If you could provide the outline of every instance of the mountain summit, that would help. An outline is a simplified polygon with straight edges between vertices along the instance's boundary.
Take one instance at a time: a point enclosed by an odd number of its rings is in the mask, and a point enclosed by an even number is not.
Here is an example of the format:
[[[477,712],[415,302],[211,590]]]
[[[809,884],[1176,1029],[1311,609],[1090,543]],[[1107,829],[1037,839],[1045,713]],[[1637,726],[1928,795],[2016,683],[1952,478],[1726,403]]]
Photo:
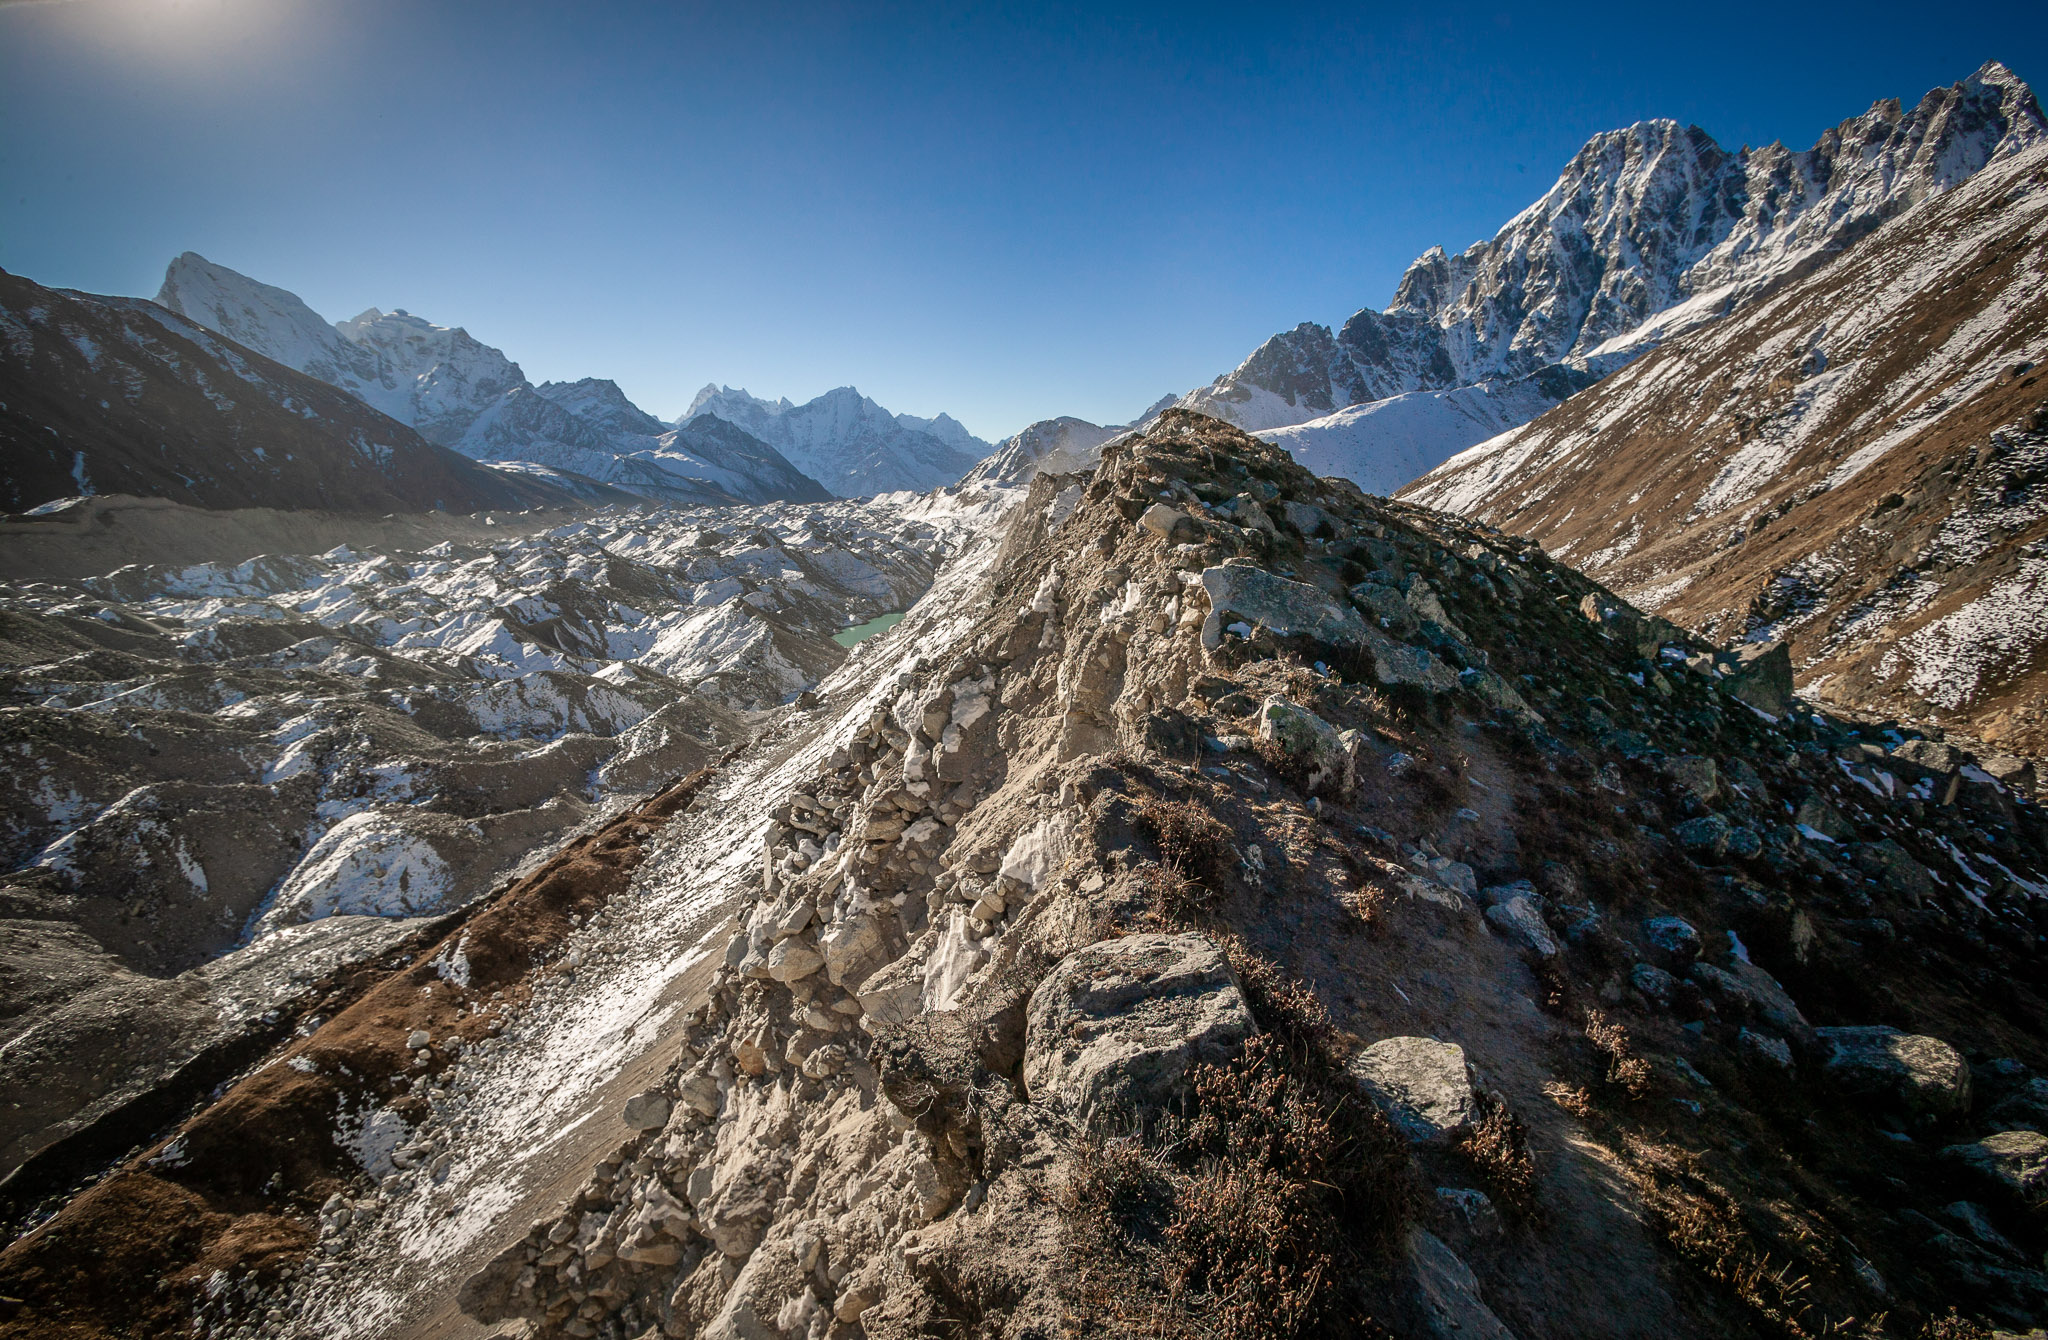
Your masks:
[[[1229,374],[1189,395],[1182,403],[1257,432],[1307,426],[1277,437],[1315,470],[1348,475],[1367,487],[1392,489],[1463,448],[1527,420],[1678,331],[1724,316],[1779,279],[1838,252],[1906,208],[2048,138],[2048,125],[2029,86],[1997,62],[1988,62],[1966,80],[1928,93],[1909,113],[1889,99],[1827,131],[1811,149],[1723,149],[1701,128],[1655,119],[1595,136],[1575,155],[1551,189],[1494,235],[1454,256],[1436,247],[1410,265],[1385,311],[1360,310],[1336,333],[1310,322],[1273,337]]]

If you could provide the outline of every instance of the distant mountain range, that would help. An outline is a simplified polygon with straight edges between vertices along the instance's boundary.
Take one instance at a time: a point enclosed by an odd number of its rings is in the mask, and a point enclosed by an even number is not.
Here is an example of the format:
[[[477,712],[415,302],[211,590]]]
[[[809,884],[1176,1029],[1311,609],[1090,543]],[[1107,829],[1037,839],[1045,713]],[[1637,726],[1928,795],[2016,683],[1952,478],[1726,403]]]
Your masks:
[[[1281,443],[1318,473],[1343,475],[1374,491],[1390,492],[1457,452],[1526,422],[1674,335],[1726,316],[1781,282],[1825,262],[1899,213],[2048,138],[2040,107],[2025,82],[1991,61],[1964,82],[1928,93],[1910,113],[1890,99],[1830,130],[1810,150],[1722,148],[1702,129],[1656,119],[1593,137],[1548,191],[1488,240],[1453,256],[1436,247],[1410,265],[1385,311],[1358,311],[1338,332],[1309,322],[1271,338],[1232,372],[1181,401]]]
[[[960,423],[943,413],[932,419],[892,413],[851,387],[840,387],[799,406],[785,398],[771,402],[730,387],[707,385],[697,394],[682,420],[692,421],[706,414],[736,425],[772,446],[840,497],[901,490],[922,491],[954,483],[992,449],[990,444],[971,435]]]
[[[436,325],[405,310],[370,309],[349,320],[329,324],[296,296],[188,252],[171,262],[157,302],[268,357],[343,389],[435,442],[479,460],[523,463],[536,472],[582,476],[652,499],[680,502],[809,500],[951,484],[989,448],[946,414],[933,419],[891,414],[851,388],[841,388],[800,406],[710,387],[671,425],[636,407],[613,382],[597,379],[534,386],[514,361],[460,329]]]
[[[207,508],[267,507],[375,511],[518,509],[629,499],[608,486],[486,468],[317,378],[281,365],[149,301],[58,290],[0,271],[0,505],[1,510],[24,511],[78,495],[127,494],[165,498]]]

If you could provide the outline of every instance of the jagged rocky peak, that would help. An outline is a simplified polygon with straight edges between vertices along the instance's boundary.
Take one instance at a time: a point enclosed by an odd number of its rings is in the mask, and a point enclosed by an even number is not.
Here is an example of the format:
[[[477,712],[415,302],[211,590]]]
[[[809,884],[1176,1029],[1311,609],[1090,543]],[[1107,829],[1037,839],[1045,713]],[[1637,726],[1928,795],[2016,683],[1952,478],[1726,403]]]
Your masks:
[[[574,382],[545,382],[535,388],[537,393],[583,419],[616,434],[658,436],[669,427],[630,401],[614,381],[608,379],[584,378]]]
[[[1235,370],[1182,402],[1259,432],[1303,425],[1356,405],[1527,379],[1561,363],[1600,375],[1678,332],[1720,317],[1794,269],[1835,254],[1895,215],[2048,137],[2041,110],[2027,85],[1992,61],[1969,79],[1929,93],[1908,113],[1889,100],[1828,130],[1810,150],[1724,150],[1702,129],[1660,119],[1602,133],[1589,140],[1546,193],[1493,236],[1454,255],[1434,247],[1409,267],[1386,310],[1361,309],[1337,331],[1309,322],[1267,341]],[[1496,413],[1407,412],[1334,423],[1285,439],[1291,447],[1325,436],[1358,474],[1375,473],[1381,455],[1434,455],[1424,469],[1508,426]],[[1556,401],[1525,395],[1530,418]]]
[[[1668,617],[1728,639],[1788,640],[1803,682],[1823,702],[1932,722],[2018,755],[2048,755],[2048,723],[2037,708],[2048,679],[2039,651],[2048,635],[2038,547],[2048,534],[2048,497],[2039,472],[2048,450],[2042,374],[2048,295],[2033,259],[2048,218],[2048,142],[2002,158],[1900,215],[1826,265],[1783,281],[1766,300],[1677,338],[1530,423],[1459,454],[1412,484],[1403,496],[1516,530]]]

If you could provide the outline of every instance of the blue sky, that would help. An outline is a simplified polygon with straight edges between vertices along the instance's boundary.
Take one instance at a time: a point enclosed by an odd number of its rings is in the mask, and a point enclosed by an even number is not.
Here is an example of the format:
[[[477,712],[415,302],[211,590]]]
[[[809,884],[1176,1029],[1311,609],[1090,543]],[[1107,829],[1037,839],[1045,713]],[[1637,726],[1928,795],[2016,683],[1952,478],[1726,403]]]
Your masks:
[[[896,411],[950,412],[989,439],[1055,413],[1114,421],[1227,370],[1273,331],[1386,303],[1405,264],[1433,243],[1455,249],[1487,235],[1538,195],[1590,133],[1654,115],[1698,123],[1728,146],[1781,139],[1797,148],[1884,96],[1910,101],[1996,57],[2037,83],[2048,78],[2048,5],[1828,7],[1808,15],[1784,4],[1650,7],[843,5],[532,4],[506,0],[68,0],[0,6],[0,267],[55,285],[152,296],[168,259],[186,248],[298,293],[331,320],[377,304],[460,325],[515,357],[534,380],[609,375],[648,410],[670,418],[706,380],[802,399],[850,382]]]

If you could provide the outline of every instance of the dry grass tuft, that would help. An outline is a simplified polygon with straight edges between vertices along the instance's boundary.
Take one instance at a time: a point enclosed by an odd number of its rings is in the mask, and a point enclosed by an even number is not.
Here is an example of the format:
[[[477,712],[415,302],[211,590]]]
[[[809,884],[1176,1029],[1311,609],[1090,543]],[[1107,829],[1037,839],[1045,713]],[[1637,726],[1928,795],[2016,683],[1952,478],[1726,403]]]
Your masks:
[[[1978,1321],[1961,1316],[1955,1308],[1951,1307],[1946,1315],[1929,1320],[1918,1333],[1918,1340],[1992,1340],[1994,1333],[1990,1327]]]
[[[1528,1223],[1541,1219],[1536,1169],[1528,1148],[1527,1128],[1502,1099],[1490,1094],[1481,1094],[1484,1114],[1479,1122],[1459,1140],[1455,1150],[1471,1167],[1495,1201],[1513,1217]]]
[[[1543,1092],[1560,1108],[1579,1120],[1589,1120],[1594,1114],[1591,1092],[1583,1087],[1569,1085],[1554,1080],[1543,1085]]]
[[[1651,1072],[1647,1063],[1633,1053],[1631,1040],[1623,1026],[1609,1022],[1601,1012],[1589,1010],[1585,1016],[1584,1034],[1607,1061],[1607,1081],[1624,1089],[1631,1099],[1641,1099],[1650,1090]]]
[[[1220,890],[1223,886],[1231,853],[1230,830],[1207,809],[1195,801],[1149,798],[1138,805],[1135,818],[1137,828],[1157,844],[1163,863],[1181,875]]]

